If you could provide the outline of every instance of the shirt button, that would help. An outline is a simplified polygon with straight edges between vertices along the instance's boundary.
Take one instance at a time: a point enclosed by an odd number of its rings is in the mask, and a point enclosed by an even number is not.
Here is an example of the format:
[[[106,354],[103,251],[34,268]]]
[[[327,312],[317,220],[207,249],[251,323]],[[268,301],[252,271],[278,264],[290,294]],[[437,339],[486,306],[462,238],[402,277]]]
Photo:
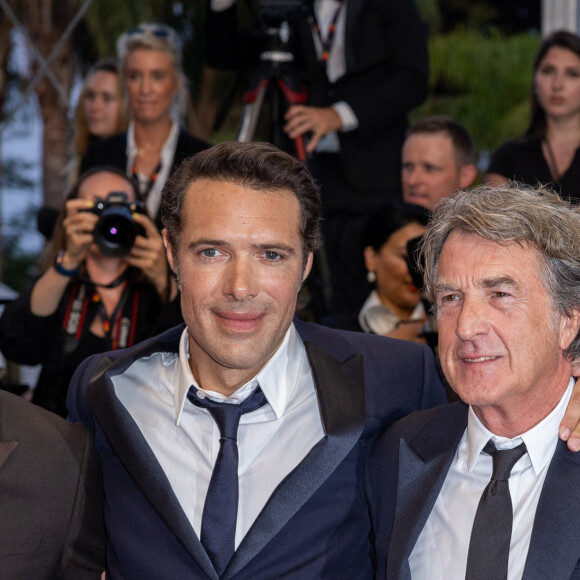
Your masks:
[[[203,400],[204,399],[206,398],[206,394],[201,391],[202,390],[197,390],[196,393],[198,398]]]

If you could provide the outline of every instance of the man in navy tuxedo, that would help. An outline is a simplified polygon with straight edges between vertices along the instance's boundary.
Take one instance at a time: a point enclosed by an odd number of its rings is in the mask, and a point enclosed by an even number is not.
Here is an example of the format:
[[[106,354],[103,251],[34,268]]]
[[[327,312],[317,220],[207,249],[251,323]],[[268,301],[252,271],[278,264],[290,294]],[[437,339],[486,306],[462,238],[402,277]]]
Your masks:
[[[366,334],[341,332],[293,320],[298,292],[311,267],[313,251],[320,245],[318,188],[302,162],[264,143],[223,143],[186,160],[163,191],[162,210],[167,256],[180,285],[185,326],[178,327],[128,350],[90,358],[78,370],[70,386],[68,404],[71,417],[91,427],[102,462],[106,503],[105,520],[108,535],[107,564],[109,578],[283,579],[364,579],[372,577],[370,522],[361,482],[370,438],[382,428],[414,410],[444,403],[444,395],[428,347]],[[218,415],[237,414],[238,431],[224,427]]]
[[[424,239],[426,290],[437,311],[440,359],[446,378],[463,401],[411,415],[377,438],[369,457],[366,487],[372,510],[377,578],[401,579],[494,578],[523,578],[527,580],[580,578],[580,543],[576,531],[580,523],[580,458],[558,439],[559,426],[574,387],[572,365],[580,353],[580,213],[551,191],[514,185],[495,189],[483,187],[460,193],[439,203]]]

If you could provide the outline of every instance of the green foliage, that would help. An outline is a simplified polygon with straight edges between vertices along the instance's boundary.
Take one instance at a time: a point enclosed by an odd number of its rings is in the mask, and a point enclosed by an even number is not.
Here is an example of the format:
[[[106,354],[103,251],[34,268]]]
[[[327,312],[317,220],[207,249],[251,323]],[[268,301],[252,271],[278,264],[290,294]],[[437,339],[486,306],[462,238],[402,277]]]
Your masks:
[[[489,35],[463,29],[459,29],[450,34],[431,37],[430,45],[431,81],[430,97],[424,105],[413,112],[412,118],[417,119],[428,115],[441,114],[450,115],[464,125],[471,133],[479,149],[494,150],[500,143],[525,131],[529,114],[529,99],[533,62],[540,43],[539,36],[525,34],[506,37],[496,33]]]

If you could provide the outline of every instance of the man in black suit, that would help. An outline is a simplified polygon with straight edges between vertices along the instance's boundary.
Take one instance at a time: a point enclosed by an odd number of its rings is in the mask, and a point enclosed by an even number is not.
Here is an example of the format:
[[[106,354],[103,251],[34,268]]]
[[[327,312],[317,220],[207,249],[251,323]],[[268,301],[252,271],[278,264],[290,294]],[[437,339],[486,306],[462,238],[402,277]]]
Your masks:
[[[285,130],[292,139],[301,135],[307,138],[307,151],[313,154],[312,171],[322,185],[325,249],[333,279],[334,311],[359,310],[358,296],[349,294],[350,280],[342,276],[344,264],[351,260],[349,249],[356,245],[365,216],[390,198],[400,198],[400,162],[408,112],[422,103],[427,95],[428,73],[427,30],[419,15],[414,0],[316,0],[303,2],[302,11],[290,17],[291,31],[289,47],[295,58],[294,69],[308,88],[307,105],[293,105],[287,110]],[[236,10],[235,0],[211,0],[207,30],[207,62],[217,68],[238,66],[247,37],[237,43]]]
[[[107,570],[111,578],[275,579],[371,579],[368,509],[361,489],[364,460],[369,440],[379,429],[417,408],[429,408],[445,401],[430,351],[426,346],[358,333],[341,332],[293,320],[298,290],[311,268],[313,251],[320,242],[318,188],[302,163],[267,143],[222,143],[184,162],[164,191],[162,207],[168,258],[179,280],[185,324],[131,349],[88,359],[73,378],[68,401],[70,416],[94,429],[96,444],[102,459],[107,509],[105,519],[108,536]],[[238,434],[222,430],[216,409],[243,410],[263,395],[266,404],[240,416]],[[233,477],[222,478],[230,451],[238,457]]]
[[[42,579],[99,580],[105,567],[105,532],[103,524],[103,508],[101,474],[91,438],[83,426],[69,424],[59,417],[7,392],[0,390],[0,576],[3,580]]]
[[[437,310],[439,352],[444,374],[463,401],[407,417],[376,440],[368,464],[367,491],[373,515],[377,578],[402,579],[487,578],[522,578],[529,580],[580,578],[580,542],[575,531],[580,524],[580,460],[557,435],[566,435],[560,423],[573,390],[572,363],[580,355],[580,213],[546,188],[537,190],[515,185],[494,189],[483,187],[460,193],[439,203],[424,239],[426,289]]]

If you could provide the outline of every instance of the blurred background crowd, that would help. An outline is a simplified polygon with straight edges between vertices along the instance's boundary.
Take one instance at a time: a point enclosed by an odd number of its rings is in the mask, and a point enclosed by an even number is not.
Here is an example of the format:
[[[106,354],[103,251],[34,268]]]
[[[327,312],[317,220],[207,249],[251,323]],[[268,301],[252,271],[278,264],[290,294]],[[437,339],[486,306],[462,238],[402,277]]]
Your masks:
[[[0,273],[6,304],[0,323],[0,349],[4,356],[3,385],[64,416],[67,384],[79,362],[92,353],[129,346],[181,321],[178,288],[165,259],[158,208],[162,190],[180,161],[220,141],[242,139],[268,140],[304,159],[321,185],[325,244],[300,295],[298,316],[334,327],[424,342],[436,349],[436,326],[420,293],[421,279],[414,256],[435,203],[453,192],[485,181],[491,186],[510,180],[551,185],[565,197],[580,201],[580,39],[575,33],[577,3],[522,0],[313,0],[106,2],[0,0],[0,72],[1,190]],[[38,124],[37,140],[42,143],[36,169],[19,146]]]

